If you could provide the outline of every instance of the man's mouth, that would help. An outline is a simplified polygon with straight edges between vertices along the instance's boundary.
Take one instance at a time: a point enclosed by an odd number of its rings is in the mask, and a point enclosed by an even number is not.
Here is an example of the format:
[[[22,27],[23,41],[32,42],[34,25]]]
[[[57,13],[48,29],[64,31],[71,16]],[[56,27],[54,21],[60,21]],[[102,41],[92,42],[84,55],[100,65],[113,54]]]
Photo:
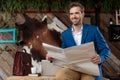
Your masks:
[[[74,22],[75,22],[78,20],[76,19],[71,20]]]

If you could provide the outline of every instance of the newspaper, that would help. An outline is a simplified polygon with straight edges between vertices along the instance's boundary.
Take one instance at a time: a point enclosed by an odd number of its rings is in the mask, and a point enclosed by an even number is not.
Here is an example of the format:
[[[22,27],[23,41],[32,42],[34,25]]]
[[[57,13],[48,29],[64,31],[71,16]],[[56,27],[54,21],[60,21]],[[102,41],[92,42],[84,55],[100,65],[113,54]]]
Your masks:
[[[94,43],[92,42],[90,42],[88,43],[77,46],[75,46],[63,49],[62,48],[51,45],[44,43],[43,44],[44,48],[47,50],[48,54],[48,56],[50,56],[54,58],[53,62],[54,64],[62,67],[66,67],[74,70],[77,71],[88,74],[98,76],[100,75],[98,65],[91,62],[91,58],[95,53],[96,55],[94,47]]]

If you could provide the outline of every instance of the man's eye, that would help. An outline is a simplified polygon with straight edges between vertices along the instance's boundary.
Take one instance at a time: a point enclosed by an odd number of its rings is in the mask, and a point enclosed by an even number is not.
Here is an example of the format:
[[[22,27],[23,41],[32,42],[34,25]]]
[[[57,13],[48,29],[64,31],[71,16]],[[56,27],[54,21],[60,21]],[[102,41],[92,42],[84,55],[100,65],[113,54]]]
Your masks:
[[[74,14],[81,14],[81,12],[77,12]]]
[[[70,13],[70,15],[73,15],[73,13]]]

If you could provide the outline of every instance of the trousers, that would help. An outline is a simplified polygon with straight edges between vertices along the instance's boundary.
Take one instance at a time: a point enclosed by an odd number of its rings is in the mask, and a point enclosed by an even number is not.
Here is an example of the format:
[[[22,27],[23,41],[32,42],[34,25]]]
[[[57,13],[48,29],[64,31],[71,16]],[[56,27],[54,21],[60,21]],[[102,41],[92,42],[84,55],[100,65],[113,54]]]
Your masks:
[[[67,68],[63,68],[59,70],[56,74],[56,80],[95,80],[95,78],[91,75],[86,74],[75,71]]]

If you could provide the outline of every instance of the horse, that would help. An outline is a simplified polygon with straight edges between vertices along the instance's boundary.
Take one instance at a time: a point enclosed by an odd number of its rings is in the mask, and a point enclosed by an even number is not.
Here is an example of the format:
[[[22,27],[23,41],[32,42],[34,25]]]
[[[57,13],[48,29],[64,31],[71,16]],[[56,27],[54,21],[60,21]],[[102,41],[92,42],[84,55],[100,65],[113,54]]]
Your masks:
[[[60,47],[61,46],[60,33],[60,32],[55,31],[57,30],[50,30],[47,26],[47,18],[45,18],[42,22],[42,18],[41,20],[38,20],[34,18],[29,17],[27,14],[17,14],[16,17],[17,15],[16,19],[16,23],[15,23],[18,30],[18,40],[22,43],[24,43],[21,45],[27,45],[29,48],[31,44],[32,46],[32,47],[30,51],[34,60],[37,60],[38,62],[44,59],[45,59],[47,52],[44,48],[42,44],[43,43],[45,43]]]

